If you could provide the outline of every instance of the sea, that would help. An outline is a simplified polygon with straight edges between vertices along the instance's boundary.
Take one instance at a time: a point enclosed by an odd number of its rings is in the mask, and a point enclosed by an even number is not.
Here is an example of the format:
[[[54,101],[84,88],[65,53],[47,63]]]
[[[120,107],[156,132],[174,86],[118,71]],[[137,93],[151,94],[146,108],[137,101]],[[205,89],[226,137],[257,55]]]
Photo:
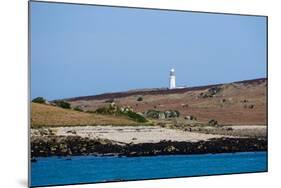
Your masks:
[[[118,181],[137,180],[166,178],[198,176],[226,174],[240,173],[263,172],[267,171],[267,152],[242,152],[240,153],[204,154],[196,155],[171,155],[140,157],[128,157],[104,156],[100,157],[94,156],[74,156],[70,158],[64,157],[47,157],[37,158],[37,162],[31,162],[31,187],[54,185],[107,182],[114,181]]]

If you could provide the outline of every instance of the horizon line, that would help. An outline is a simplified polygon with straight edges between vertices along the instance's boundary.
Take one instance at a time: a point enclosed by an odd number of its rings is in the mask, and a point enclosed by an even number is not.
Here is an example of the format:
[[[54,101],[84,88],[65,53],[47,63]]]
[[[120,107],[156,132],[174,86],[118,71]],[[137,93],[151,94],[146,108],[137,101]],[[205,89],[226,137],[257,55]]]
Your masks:
[[[237,83],[241,83],[249,81],[266,80],[268,79],[267,75],[266,77],[252,78],[254,79],[238,80],[229,82],[217,83],[213,83],[206,85],[197,85],[188,87],[188,86],[184,87],[182,86],[177,86],[182,88],[179,88],[169,89],[169,87],[165,87],[149,88],[135,88],[127,90],[115,91],[110,92],[106,92],[90,95],[85,95],[69,97],[64,98],[54,99],[53,99],[49,101],[62,100],[69,100],[77,98],[91,97],[96,96],[107,94],[111,94],[126,93],[126,92],[133,93],[149,91],[169,90],[175,90],[173,91],[187,89],[192,89],[206,87],[215,86],[225,84]],[[38,95],[37,97],[39,97]]]

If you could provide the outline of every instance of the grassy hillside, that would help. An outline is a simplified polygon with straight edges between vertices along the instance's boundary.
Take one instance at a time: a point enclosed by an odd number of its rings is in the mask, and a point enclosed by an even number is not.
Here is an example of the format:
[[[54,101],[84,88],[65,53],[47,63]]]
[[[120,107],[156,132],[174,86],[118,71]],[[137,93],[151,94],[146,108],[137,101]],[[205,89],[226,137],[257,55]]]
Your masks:
[[[213,119],[217,120],[221,124],[266,125],[267,113],[266,107],[267,103],[266,89],[267,91],[267,79],[256,79],[247,81],[223,84],[189,88],[170,90],[157,90],[151,91],[114,93],[85,97],[79,97],[68,101],[73,107],[78,106],[85,110],[91,110],[93,111],[105,105],[108,100],[114,100],[115,103],[120,106],[131,106],[135,112],[144,112],[151,109],[160,111],[171,110],[176,110],[180,112],[181,117],[194,115],[198,121],[207,122]],[[141,96],[142,100],[138,100]]]
[[[36,128],[44,126],[73,126],[96,125],[137,125],[137,123],[125,117],[119,116],[113,116],[94,114],[82,112],[80,112],[68,109],[64,109],[57,107],[49,105],[33,103],[31,105],[31,126],[32,128]]]

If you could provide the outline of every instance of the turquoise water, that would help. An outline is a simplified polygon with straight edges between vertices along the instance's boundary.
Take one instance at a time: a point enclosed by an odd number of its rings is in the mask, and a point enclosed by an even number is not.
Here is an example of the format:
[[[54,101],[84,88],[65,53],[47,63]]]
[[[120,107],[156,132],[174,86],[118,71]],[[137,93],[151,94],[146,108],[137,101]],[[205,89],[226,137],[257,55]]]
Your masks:
[[[172,155],[164,156],[142,157],[105,157],[83,156],[72,157],[72,160],[67,160],[63,157],[56,157],[38,158],[38,161],[31,164],[31,186],[37,186],[84,183],[90,183],[112,181],[128,180],[147,179],[164,178],[188,176],[210,175],[217,174],[225,174],[249,172],[260,172],[267,171],[267,152],[245,152],[243,153],[217,154],[191,155]]]

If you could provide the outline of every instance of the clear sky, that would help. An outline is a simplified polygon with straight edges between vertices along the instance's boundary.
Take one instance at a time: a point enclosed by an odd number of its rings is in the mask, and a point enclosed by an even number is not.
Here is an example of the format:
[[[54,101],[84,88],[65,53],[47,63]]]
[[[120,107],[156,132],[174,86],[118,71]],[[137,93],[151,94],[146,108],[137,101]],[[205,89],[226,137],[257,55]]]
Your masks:
[[[136,9],[48,3],[31,2],[31,18],[30,22],[31,44],[31,98],[42,96],[49,100],[127,90],[141,88],[151,88],[168,87],[169,69],[175,68],[178,85],[197,86],[266,77],[266,17],[184,12]]]

